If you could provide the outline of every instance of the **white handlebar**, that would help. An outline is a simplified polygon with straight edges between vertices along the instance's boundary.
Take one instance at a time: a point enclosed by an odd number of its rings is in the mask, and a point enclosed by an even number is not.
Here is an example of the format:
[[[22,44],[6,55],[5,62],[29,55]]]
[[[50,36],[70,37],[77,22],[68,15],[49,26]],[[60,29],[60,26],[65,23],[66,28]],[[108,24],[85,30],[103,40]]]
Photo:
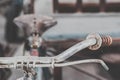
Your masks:
[[[65,51],[62,53],[54,57],[54,58],[56,62],[60,62],[65,60],[73,55],[79,51],[84,49],[88,47],[96,44],[96,39],[92,38],[91,39],[87,39],[83,41],[78,43]]]
[[[51,60],[50,63],[43,63],[45,64],[41,63],[42,58],[43,59],[45,58],[39,57],[33,57],[29,56],[31,57],[25,56],[22,57],[15,57],[11,58],[13,57],[9,58],[11,57],[0,58],[0,64],[1,62],[0,67],[1,68],[13,68],[20,69],[24,67],[24,66],[27,67],[33,67],[31,68],[40,67],[60,67],[73,65],[87,63],[98,63],[101,64],[107,71],[109,68],[107,66],[102,60],[98,59],[92,59],[82,60],[69,62],[61,63],[52,63],[55,62]]]
[[[83,60],[71,62],[63,63],[59,63],[57,62],[62,62],[66,60],[68,58],[75,54],[77,52],[90,46],[92,46],[95,50],[95,48],[98,49],[95,47],[99,47],[100,44],[100,47],[102,42],[99,41],[102,41],[99,35],[98,34],[93,36],[93,33],[91,37],[90,35],[88,39],[87,37],[87,39],[83,41],[78,43],[65,51],[62,53],[56,56],[52,57],[41,57],[29,56],[13,57],[1,57],[0,60],[0,68],[23,68],[24,66],[29,67],[34,67],[32,68],[37,67],[60,67],[72,65],[86,63],[95,62],[93,63],[98,63],[102,64],[103,67],[107,70],[108,70],[108,68],[105,63],[101,60],[97,59],[93,59]]]

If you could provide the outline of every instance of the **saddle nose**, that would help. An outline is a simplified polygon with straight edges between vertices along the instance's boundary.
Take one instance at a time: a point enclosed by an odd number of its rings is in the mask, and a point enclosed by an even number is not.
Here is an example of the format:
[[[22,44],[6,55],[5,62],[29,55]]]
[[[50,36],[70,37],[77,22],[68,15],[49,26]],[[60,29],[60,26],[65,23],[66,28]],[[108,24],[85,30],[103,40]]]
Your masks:
[[[57,24],[57,21],[52,17],[42,15],[28,14],[27,15],[23,15],[15,18],[14,21],[14,22],[18,27],[26,30],[28,35],[32,33],[35,27],[37,27],[38,32],[40,32],[40,34],[44,33],[45,31]]]

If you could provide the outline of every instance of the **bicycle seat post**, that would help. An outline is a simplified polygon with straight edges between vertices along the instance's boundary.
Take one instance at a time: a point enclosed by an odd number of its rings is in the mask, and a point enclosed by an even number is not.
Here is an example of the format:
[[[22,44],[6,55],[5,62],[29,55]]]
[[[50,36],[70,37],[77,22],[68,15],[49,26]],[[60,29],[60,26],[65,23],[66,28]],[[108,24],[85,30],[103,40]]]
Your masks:
[[[26,43],[26,46],[29,46],[30,49],[29,50],[31,56],[39,56],[38,48],[40,47],[42,43],[42,39],[40,34],[39,27],[37,24],[38,24],[36,17],[34,17],[32,23],[31,27],[32,27],[31,31],[30,36],[29,35]],[[25,54],[25,53],[24,52],[24,54]],[[29,54],[28,53],[28,55],[29,55]]]

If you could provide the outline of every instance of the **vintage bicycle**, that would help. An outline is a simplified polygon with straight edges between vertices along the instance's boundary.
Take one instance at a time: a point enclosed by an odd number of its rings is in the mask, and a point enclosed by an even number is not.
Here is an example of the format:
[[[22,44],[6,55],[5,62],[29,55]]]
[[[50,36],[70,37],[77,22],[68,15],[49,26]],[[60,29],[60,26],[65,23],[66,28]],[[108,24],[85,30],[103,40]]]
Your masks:
[[[93,62],[91,63],[99,63],[107,70],[109,69],[105,63],[101,60],[97,59],[92,59],[84,60],[69,62],[64,63],[63,61],[64,61],[71,56],[77,52],[81,50],[90,46],[91,49],[94,49],[96,48],[95,47],[93,48],[93,44],[95,46],[97,45],[95,45],[97,41],[98,42],[99,42],[99,46],[101,42],[98,41],[96,39],[98,36],[101,40],[100,36],[97,35],[96,37],[95,34],[93,38],[93,35],[89,35],[92,37],[87,37],[89,38],[75,45],[62,53],[56,56],[52,57],[39,57],[31,56],[15,57],[8,57],[0,58],[0,64],[1,62],[0,68],[13,68],[20,69],[24,70],[25,73],[24,78],[20,79],[17,80],[34,80],[33,77],[34,79],[37,73],[32,69],[39,67],[52,67],[52,68],[56,67],[60,67],[73,65],[78,64],[89,63]],[[96,47],[97,50],[98,47]]]
[[[24,15],[26,16],[19,17],[14,20],[16,24],[20,27],[24,27],[26,29],[28,38],[27,41],[28,43],[24,46],[28,45],[30,50],[29,51],[29,55],[26,55],[25,51],[24,53],[23,51],[23,56],[15,57],[0,57],[0,68],[11,68],[20,69],[24,71],[24,76],[16,80],[39,80],[39,68],[42,67],[50,67],[52,68],[57,67],[61,67],[73,65],[79,64],[90,63],[97,63],[102,65],[105,69],[105,70],[109,70],[109,69],[106,64],[105,64],[103,60],[97,59],[90,59],[74,61],[69,62],[65,62],[66,60],[67,59],[72,56],[79,51],[80,51],[88,47],[92,50],[96,50],[100,48],[102,44],[105,45],[110,46],[108,45],[112,44],[112,38],[110,36],[106,36],[102,37],[98,34],[92,33],[94,34],[89,34],[86,39],[81,42],[80,42],[73,46],[56,56],[48,57],[41,57],[39,54],[39,48],[42,44],[43,42],[41,36],[43,32],[57,23],[56,20],[50,17],[44,16],[37,16],[37,17],[34,15]],[[27,19],[29,20],[24,20]],[[99,80],[101,80],[100,78]]]

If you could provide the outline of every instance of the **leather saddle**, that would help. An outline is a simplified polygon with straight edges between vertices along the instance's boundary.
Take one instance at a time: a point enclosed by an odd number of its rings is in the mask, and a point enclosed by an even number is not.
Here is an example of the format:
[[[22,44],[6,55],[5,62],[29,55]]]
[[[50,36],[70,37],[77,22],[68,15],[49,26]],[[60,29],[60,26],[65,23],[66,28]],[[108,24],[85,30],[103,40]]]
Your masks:
[[[40,35],[47,30],[57,24],[57,22],[54,18],[46,16],[40,15],[30,14],[26,14],[28,15],[22,15],[18,17],[17,16],[14,20],[14,23],[20,28],[24,29],[27,33],[27,35],[30,35],[35,26],[37,26],[37,28],[40,33]]]

